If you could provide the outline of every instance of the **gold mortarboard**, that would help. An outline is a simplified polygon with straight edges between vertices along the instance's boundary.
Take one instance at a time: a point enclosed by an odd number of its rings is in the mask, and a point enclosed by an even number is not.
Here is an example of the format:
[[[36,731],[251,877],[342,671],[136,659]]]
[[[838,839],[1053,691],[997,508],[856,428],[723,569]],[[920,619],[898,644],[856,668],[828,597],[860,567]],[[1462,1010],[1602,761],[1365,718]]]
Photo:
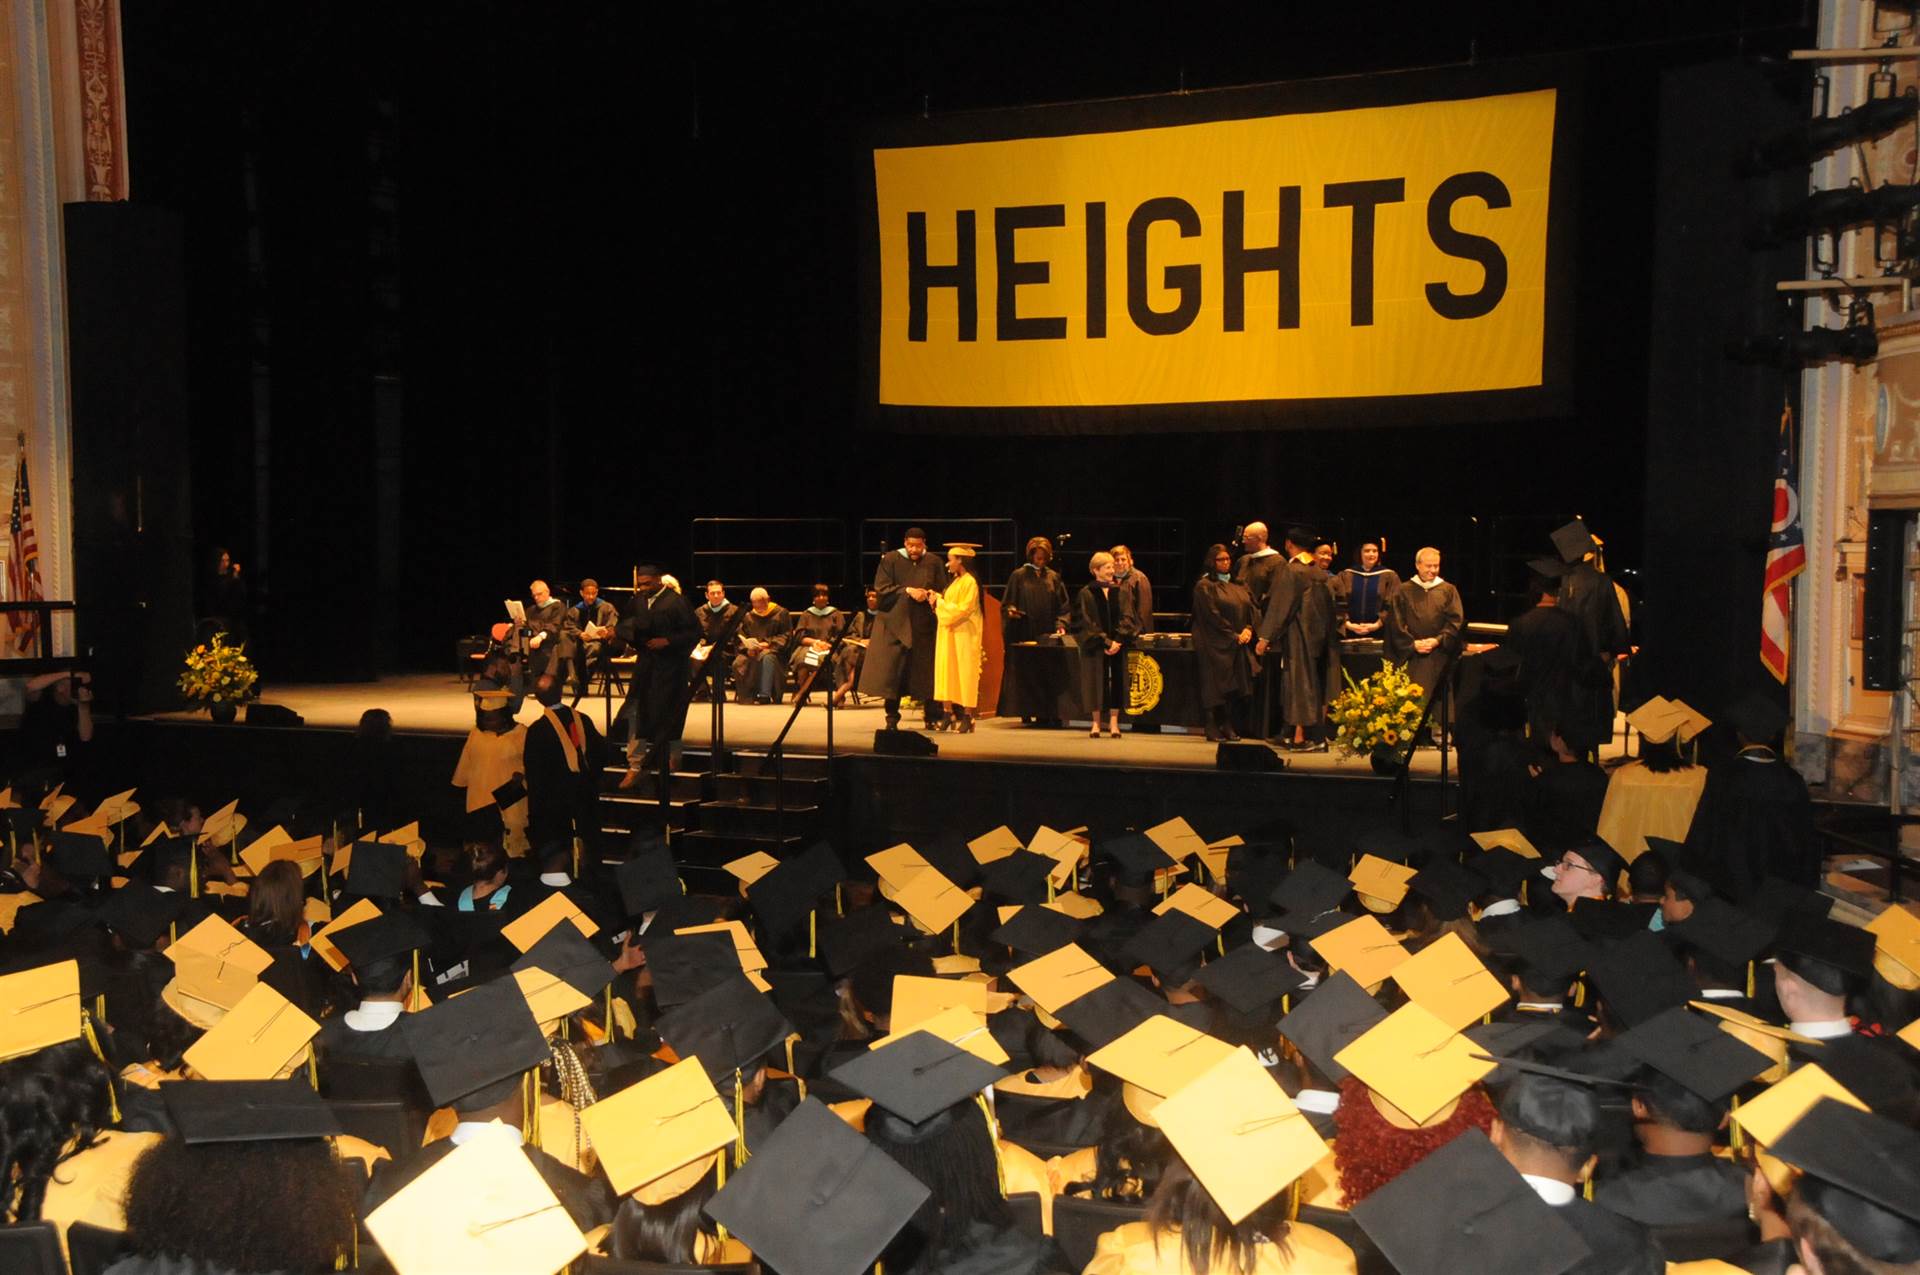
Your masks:
[[[1144,835],[1172,859],[1177,862],[1202,853],[1207,849],[1207,843],[1183,817],[1177,816],[1162,823],[1146,829]]]
[[[925,858],[905,842],[866,857],[866,861],[886,885],[896,892],[902,888],[919,872],[930,866]]]
[[[535,907],[501,929],[501,934],[521,953],[528,951],[555,926],[569,920],[584,938],[591,938],[599,929],[566,894],[556,891]]]
[[[979,958],[965,955],[948,955],[931,958],[935,974],[952,976],[979,973],[981,968]]]
[[[562,978],[536,966],[513,971],[513,976],[530,1010],[544,1035],[552,1035],[559,1022],[572,1014],[593,1004],[592,999],[584,995]]]
[[[170,945],[165,954],[179,965],[183,958],[201,957],[218,965],[236,969],[255,979],[272,964],[272,956],[218,915],[209,915]]]
[[[1153,909],[1154,915],[1162,915],[1171,910],[1183,912],[1213,929],[1219,930],[1240,915],[1239,909],[1202,886],[1189,882]]]
[[[773,856],[763,852],[757,851],[743,857],[730,861],[723,865],[726,870],[744,885],[752,885],[778,866],[780,861]]]
[[[234,1006],[183,1055],[183,1060],[205,1079],[215,1081],[268,1080],[282,1077],[300,1062],[309,1043],[321,1026],[268,984],[256,982]]]
[[[361,898],[311,937],[310,945],[335,972],[344,972],[350,963],[331,940],[340,931],[381,915],[380,908],[369,899]]]
[[[213,846],[222,846],[233,840],[245,826],[246,820],[238,811],[237,798],[205,817],[202,823],[201,840]]]
[[[303,919],[311,926],[321,926],[330,922],[332,915],[331,906],[323,899],[309,896],[304,899],[303,908]]]
[[[1920,1019],[1916,1019],[1897,1031],[1896,1038],[1915,1049],[1920,1051]]]
[[[45,812],[53,809],[56,802],[60,799],[64,786],[64,781],[55,785],[39,802],[38,808]]]
[[[587,1241],[519,1144],[511,1137],[480,1135],[458,1146],[366,1216],[365,1225],[398,1275],[489,1275],[551,1275],[585,1251]]]
[[[109,824],[117,824],[140,812],[141,807],[134,799],[137,789],[129,789],[104,799],[95,807],[95,816],[102,819]]]
[[[1903,990],[1920,989],[1920,921],[1899,902],[1888,905],[1866,928],[1876,936],[1874,967],[1888,982]]]
[[[21,808],[20,804],[14,797],[12,788],[10,785],[0,789],[0,810]]]
[[[1091,1091],[1093,1079],[1084,1064],[1075,1064],[1058,1077],[1044,1080],[1035,1070],[1018,1071],[994,1083],[994,1089],[1001,1093],[1059,1101],[1083,1100]]]
[[[1046,1012],[1053,1015],[1063,1006],[1112,980],[1114,975],[1076,943],[1069,943],[1048,954],[1009,971],[1008,978]]]
[[[1390,976],[1415,1004],[1419,1004],[1454,1031],[1461,1031],[1510,999],[1507,988],[1495,977],[1457,934],[1448,933],[1399,965]]]
[[[1333,971],[1347,973],[1363,987],[1370,987],[1386,979],[1410,954],[1393,938],[1375,917],[1368,915],[1359,917],[1311,940],[1310,945],[1328,964]]]
[[[1016,851],[1024,848],[1018,836],[1006,824],[967,842],[968,849],[978,863],[983,865],[997,861]]]
[[[145,848],[161,840],[173,839],[174,834],[171,828],[163,822],[153,828],[140,844],[140,848]]]
[[[1509,828],[1470,834],[1473,841],[1483,850],[1504,848],[1529,859],[1541,859],[1541,853],[1519,829]]]
[[[1171,1143],[1230,1222],[1236,1224],[1320,1162],[1330,1150],[1306,1118],[1249,1050],[1237,1047],[1157,1106],[1152,1114]]]
[[[987,1025],[985,1014],[961,1005],[953,1005],[905,1027],[895,1026],[892,1033],[874,1042],[869,1049],[878,1049],[892,1044],[916,1032],[926,1032],[995,1066],[1004,1066],[1010,1062],[1010,1056],[994,1037]],[[899,1022],[896,1011],[895,1024]]]
[[[677,935],[708,933],[723,933],[729,936],[733,943],[736,957],[743,971],[751,975],[769,968],[767,962],[743,923],[737,920],[728,920],[706,925],[680,928],[673,931]]]
[[[82,1032],[82,1010],[78,961],[70,960],[0,976],[0,1046],[0,1061],[16,1058],[79,1037]]]
[[[274,858],[273,852],[278,846],[291,844],[293,839],[282,826],[276,825],[253,841],[240,852],[240,859],[250,873],[257,876]]]
[[[966,558],[975,557],[981,545],[974,542],[946,542],[945,546],[950,556],[958,556]]]
[[[43,807],[47,812],[45,822],[48,827],[58,826],[59,821],[76,805],[76,797],[60,795],[51,797]]]
[[[1027,847],[1028,851],[1054,860],[1056,866],[1048,872],[1048,877],[1057,889],[1066,885],[1088,852],[1088,844],[1073,832],[1060,832],[1042,824]]]
[[[888,1025],[893,1034],[906,1034],[922,1023],[951,1008],[959,1007],[984,1018],[986,1013],[987,987],[979,982],[902,974],[894,977],[892,1009]]]
[[[1365,854],[1348,875],[1362,904],[1374,912],[1387,912],[1400,905],[1408,890],[1408,885],[1417,870],[1405,864],[1397,864],[1372,854]]]
[[[375,838],[380,843],[403,846],[410,856],[417,859],[424,855],[426,844],[419,831],[419,824],[417,820]]]
[[[1869,1110],[1865,1104],[1817,1064],[1807,1063],[1797,1068],[1791,1074],[1733,1110],[1730,1117],[1750,1137],[1762,1145],[1771,1145],[1822,1099],[1832,1099],[1862,1111]]]
[[[1334,1055],[1337,1062],[1414,1123],[1425,1123],[1496,1067],[1495,1061],[1475,1056],[1483,1051],[1419,1004],[1409,1002]]]
[[[1074,892],[1066,892],[1059,895],[1041,906],[1076,919],[1084,920],[1101,915],[1104,911],[1103,905],[1096,899]],[[1008,909],[1001,909],[1002,913]]]
[[[1117,1076],[1138,1092],[1126,1094],[1129,1108],[1143,1123],[1158,1124],[1154,1113],[1161,1101],[1186,1087],[1233,1051],[1233,1046],[1162,1014],[1156,1014],[1087,1057],[1088,1063]]]
[[[973,906],[975,899],[933,866],[927,866],[897,890],[894,900],[920,927],[930,934],[939,934],[948,928]]]

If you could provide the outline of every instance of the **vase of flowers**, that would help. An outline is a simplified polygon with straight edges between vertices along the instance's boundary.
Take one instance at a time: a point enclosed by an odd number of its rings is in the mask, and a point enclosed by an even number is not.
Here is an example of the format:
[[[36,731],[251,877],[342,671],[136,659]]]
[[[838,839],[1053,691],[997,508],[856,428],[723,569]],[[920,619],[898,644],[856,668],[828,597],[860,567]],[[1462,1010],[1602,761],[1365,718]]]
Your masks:
[[[1377,772],[1386,773],[1399,767],[1403,763],[1424,706],[1425,689],[1411,680],[1405,665],[1386,664],[1377,672],[1357,682],[1343,671],[1347,687],[1329,708],[1329,716],[1335,726],[1334,746],[1344,757],[1367,757]]]
[[[235,720],[238,704],[251,697],[259,674],[245,654],[244,645],[231,645],[226,642],[226,633],[220,632],[187,652],[177,687],[193,707],[207,707],[213,720],[219,723],[229,723]]]

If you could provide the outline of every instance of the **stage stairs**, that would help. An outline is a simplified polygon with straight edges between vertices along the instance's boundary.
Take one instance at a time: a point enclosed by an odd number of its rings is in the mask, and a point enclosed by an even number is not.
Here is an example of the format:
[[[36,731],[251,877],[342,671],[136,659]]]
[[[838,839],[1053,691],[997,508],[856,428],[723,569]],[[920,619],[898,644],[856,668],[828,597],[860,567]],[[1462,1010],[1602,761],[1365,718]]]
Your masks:
[[[666,816],[676,857],[690,889],[731,892],[738,884],[722,865],[758,850],[782,858],[827,833],[828,759],[823,755],[787,753],[779,774],[765,750],[730,748],[718,767],[709,749],[685,749],[676,760],[666,782]],[[625,767],[616,763],[603,770],[598,801],[601,826],[610,852],[659,827],[663,809],[658,772],[647,772],[626,792],[617,788]]]

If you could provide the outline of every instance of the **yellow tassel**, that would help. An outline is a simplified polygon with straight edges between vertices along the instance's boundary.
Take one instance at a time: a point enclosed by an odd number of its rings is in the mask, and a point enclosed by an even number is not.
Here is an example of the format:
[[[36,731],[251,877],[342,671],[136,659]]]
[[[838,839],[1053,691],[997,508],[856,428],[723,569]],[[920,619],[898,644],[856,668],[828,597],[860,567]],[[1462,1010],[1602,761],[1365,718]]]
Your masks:
[[[1755,994],[1755,973],[1754,962],[1750,960],[1747,964],[1746,977],[1746,995],[1750,1000]]]
[[[200,895],[198,865],[198,846],[196,842],[189,847],[189,896],[197,899]]]
[[[573,839],[572,874],[576,881],[579,877],[581,869],[582,843],[580,838],[576,837]]]
[[[528,1070],[523,1079],[523,1129],[527,1144],[537,1149],[541,1144],[540,1137],[538,1071],[537,1067]]]
[[[960,955],[960,922],[956,920],[953,926],[952,941],[953,951],[955,955]]]
[[[740,1069],[736,1068],[733,1096],[733,1116],[736,1129],[735,1152],[735,1168],[743,1166],[748,1156],[744,1135],[744,1108],[743,1081]]]
[[[841,883],[836,883],[834,888],[836,916],[843,918],[845,914],[842,887]]]
[[[1300,1178],[1296,1178],[1289,1186],[1287,1204],[1287,1218],[1289,1222],[1297,1220],[1302,1191]]]
[[[809,931],[808,952],[810,958],[817,958],[817,910],[810,910],[808,914],[808,927]]]
[[[317,1055],[310,1042],[307,1051],[307,1069],[311,1086],[317,1092],[320,1087],[317,1070]]]
[[[605,989],[604,1021],[607,1041],[612,1041],[616,1039],[616,1025],[614,1017],[612,986],[610,982]]]
[[[1576,1007],[1583,1008],[1585,1003],[1585,987],[1584,982],[1576,982],[1574,986],[1574,1003]]]
[[[784,1041],[785,1051],[786,1072],[794,1079],[800,1100],[804,1102],[807,1096],[806,1081],[798,1074],[794,1061],[794,1045],[798,1034],[789,1034]]]
[[[1594,1192],[1593,1183],[1591,1177],[1587,1177],[1582,1184],[1582,1198],[1588,1202],[1592,1201]]]
[[[984,1093],[976,1093],[975,1100],[985,1119],[993,1151],[1000,1194],[1004,1199],[1008,1194],[1008,1188],[1005,1167],[997,1124],[990,1105]]]
[[[1744,1147],[1744,1138],[1741,1125],[1736,1121],[1729,1120],[1729,1144],[1736,1152]],[[1730,1097],[1729,1114],[1737,1112],[1740,1104],[1737,1094]]]
[[[108,1070],[107,1090],[110,1110],[110,1124],[117,1126],[121,1123],[121,1113],[118,1105],[111,1068],[106,1059],[91,1017],[82,1009],[81,1018],[81,1026],[84,1037],[95,1056]]]

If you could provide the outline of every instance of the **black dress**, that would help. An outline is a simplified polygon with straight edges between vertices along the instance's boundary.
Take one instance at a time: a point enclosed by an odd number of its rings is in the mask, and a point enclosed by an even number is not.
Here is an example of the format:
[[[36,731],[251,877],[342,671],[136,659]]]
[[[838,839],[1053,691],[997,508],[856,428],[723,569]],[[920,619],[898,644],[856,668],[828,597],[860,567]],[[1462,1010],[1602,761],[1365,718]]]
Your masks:
[[[1239,643],[1238,634],[1252,627],[1257,618],[1250,595],[1244,584],[1230,580],[1223,582],[1211,575],[1201,579],[1194,585],[1192,604],[1192,633],[1202,706],[1211,709],[1251,694],[1254,664],[1252,643]]]
[[[1127,707],[1126,649],[1139,629],[1124,588],[1091,582],[1080,590],[1075,606],[1073,632],[1081,653],[1082,698],[1091,713]],[[1108,644],[1119,642],[1120,652],[1110,656],[1105,653]]]

